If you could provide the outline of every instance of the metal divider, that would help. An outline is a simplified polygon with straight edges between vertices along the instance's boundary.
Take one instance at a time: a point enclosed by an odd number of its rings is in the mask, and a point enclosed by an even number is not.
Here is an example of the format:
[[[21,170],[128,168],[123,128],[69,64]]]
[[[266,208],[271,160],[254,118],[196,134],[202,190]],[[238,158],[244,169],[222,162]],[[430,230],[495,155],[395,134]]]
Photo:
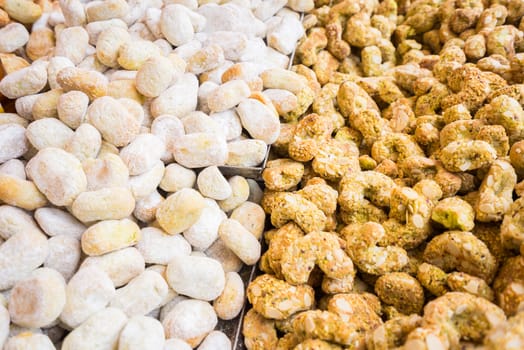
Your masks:
[[[249,304],[246,297],[244,305],[239,315],[233,320],[227,322],[236,322],[234,336],[232,339],[232,350],[246,350],[244,343],[242,332],[242,323]],[[240,272],[243,281],[246,289],[249,284],[259,272],[258,263],[250,267],[245,265]],[[253,171],[259,171],[260,175],[266,164],[269,155],[270,147],[269,147],[264,161],[260,168],[256,168],[250,169],[248,174],[252,174]],[[287,69],[290,70],[293,65],[293,63],[296,51],[296,45],[290,56],[290,60]],[[305,15],[302,11],[300,14],[300,21],[303,22]],[[333,6],[333,0],[330,0],[329,7]],[[256,181],[261,182],[260,176]],[[226,172],[232,170],[236,169],[226,169]],[[242,175],[240,172],[234,175]],[[261,244],[263,240],[262,236],[261,240]],[[229,168],[235,168],[233,167],[226,167]],[[231,340],[231,335],[228,334],[230,337]]]
[[[249,305],[246,298],[243,307],[239,315],[235,319],[228,321],[219,321],[217,329],[222,331],[229,336],[232,341],[232,349],[235,350],[245,350],[245,348],[242,333],[242,327],[243,319]],[[227,176],[239,175],[253,179],[260,183],[262,182],[261,175],[262,172],[265,167],[270,151],[270,145],[268,148],[265,159],[260,167],[239,167],[223,166],[219,168],[224,175]],[[244,266],[239,273],[244,283],[246,289],[248,285],[258,273],[258,263],[252,266]],[[295,55],[296,49],[296,45],[295,47],[289,57],[290,57],[289,63],[287,69],[291,69]],[[300,21],[303,22],[304,17],[304,13],[300,12]],[[260,240],[263,241],[263,236]]]

